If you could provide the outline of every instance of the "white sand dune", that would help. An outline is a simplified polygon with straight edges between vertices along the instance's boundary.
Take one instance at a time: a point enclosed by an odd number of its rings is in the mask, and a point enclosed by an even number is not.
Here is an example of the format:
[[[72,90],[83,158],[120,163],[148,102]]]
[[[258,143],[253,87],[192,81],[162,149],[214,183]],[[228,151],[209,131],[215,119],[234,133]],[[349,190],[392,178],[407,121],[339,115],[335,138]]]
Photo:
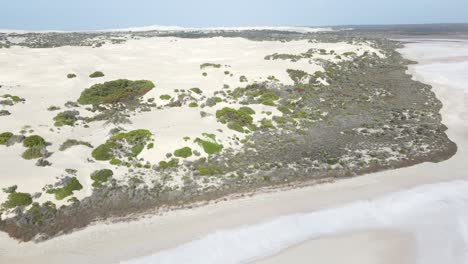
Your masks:
[[[200,241],[219,230],[235,232],[247,228],[255,228],[258,224],[276,220],[280,216],[317,212],[321,209],[334,207],[355,201],[372,199],[393,192],[425,184],[458,179],[468,179],[468,156],[467,111],[468,101],[464,87],[454,86],[443,77],[444,73],[449,71],[451,64],[438,68],[439,72],[424,71],[425,63],[424,54],[433,54],[433,44],[412,44],[402,51],[407,57],[421,61],[421,65],[412,66],[411,71],[417,79],[434,85],[434,90],[444,106],[441,112],[445,124],[449,127],[448,136],[459,145],[459,152],[450,160],[440,163],[427,163],[403,169],[382,172],[329,184],[281,192],[263,194],[205,206],[195,209],[171,212],[161,216],[151,216],[134,222],[110,224],[100,223],[80,231],[38,244],[30,243],[19,243],[0,233],[0,263],[114,263],[129,259],[132,263],[154,263],[154,258],[130,259],[159,253],[163,254],[172,253],[181,255],[191,253],[178,250],[174,247],[187,243]],[[413,257],[413,250],[406,252],[405,248],[418,248],[412,236],[405,232],[392,230],[389,225],[383,230],[355,233],[351,235],[341,234],[319,240],[309,242],[267,261],[266,263],[282,263],[308,260],[319,263],[342,263],[344,258],[349,263],[376,263],[377,259],[385,263],[395,263],[398,255],[406,256],[400,263],[404,263]],[[271,251],[271,243],[260,244],[263,248],[257,257],[272,254],[279,250],[308,239],[306,236],[280,245],[275,251]],[[323,253],[338,254],[335,249],[343,248],[345,241],[348,248],[344,253],[352,254],[358,252],[362,257],[338,258],[328,258],[327,254],[312,254],[318,250]],[[202,262],[212,255],[193,255],[190,263],[210,263]],[[218,247],[212,247],[213,251],[207,250],[220,256],[227,253],[242,257],[242,251],[228,252],[216,251]],[[458,47],[447,45],[447,50],[459,49],[466,50],[466,46]],[[218,236],[221,240],[215,242],[222,248],[223,236]],[[283,232],[288,232],[288,226],[284,226]],[[367,251],[363,252],[362,247],[367,247]],[[377,245],[369,246],[378,240]]]

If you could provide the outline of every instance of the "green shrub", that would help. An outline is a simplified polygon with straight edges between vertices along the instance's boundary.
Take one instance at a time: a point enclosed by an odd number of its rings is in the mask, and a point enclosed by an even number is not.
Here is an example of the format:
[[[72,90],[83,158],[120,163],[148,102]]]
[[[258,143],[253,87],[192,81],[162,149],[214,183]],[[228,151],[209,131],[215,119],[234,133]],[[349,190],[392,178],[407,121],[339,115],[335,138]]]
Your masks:
[[[94,159],[103,161],[110,160],[114,158],[114,151],[118,150],[121,152],[126,152],[127,157],[135,156],[139,155],[144,148],[148,140],[151,138],[152,134],[150,131],[143,129],[135,130],[126,133],[122,132],[114,135],[103,144],[102,144],[93,150],[92,155]],[[124,150],[128,146],[129,151]]]
[[[203,63],[205,64],[200,65],[200,69],[204,69],[208,67],[219,68],[221,68],[221,64],[207,63]]]
[[[170,100],[172,97],[170,95],[164,94],[165,95],[161,95],[160,98],[162,100]]]
[[[78,191],[82,189],[83,187],[80,183],[76,177],[74,177],[70,179],[66,185],[60,188],[51,189],[47,190],[47,193],[52,194],[54,194],[56,199],[58,200],[62,200],[67,197],[73,194],[74,191]]]
[[[204,149],[205,153],[209,154],[209,155],[221,152],[223,148],[223,146],[222,145],[217,143],[216,139],[214,134],[209,134],[203,133],[204,139],[196,138],[194,142],[198,144]]]
[[[144,95],[148,92],[155,87],[153,82],[145,80],[132,81],[124,79],[119,80],[111,81],[100,84],[96,84],[86,89],[82,92],[78,102],[83,105],[91,104],[110,103],[115,103],[120,102],[124,100],[138,98]]]
[[[41,150],[44,148],[41,146],[36,146],[28,148],[26,151],[23,152],[22,157],[27,160],[37,159],[43,157],[43,155],[41,152]]]
[[[202,74],[205,78],[208,74],[206,72],[203,72]]]
[[[110,161],[111,166],[112,165],[114,165],[118,166],[122,164],[122,161],[118,159],[114,158],[113,157]]]
[[[50,106],[46,109],[49,111],[55,111],[60,110],[60,107],[56,106]]]
[[[71,73],[67,75],[67,78],[70,79],[77,77],[77,75],[72,73]]]
[[[74,146],[81,145],[86,146],[90,148],[94,148],[93,147],[89,142],[81,141],[73,139],[69,139],[60,145],[59,150],[62,151],[63,151],[70,148]]]
[[[192,149],[189,147],[183,147],[185,148],[178,149],[174,151],[174,156],[183,158],[187,158],[191,156],[192,156]]]
[[[248,107],[240,107],[238,111],[242,112],[249,115],[252,115],[256,113],[252,108]]]
[[[151,149],[154,148],[154,143],[150,143],[147,145],[147,149]]]
[[[32,135],[28,137],[26,137],[23,141],[23,146],[28,148],[37,147],[44,147],[46,143],[44,139],[40,136],[36,135]]]
[[[102,187],[102,185],[108,181],[113,175],[113,171],[108,169],[102,169],[104,170],[99,170],[92,173],[91,176],[90,176],[93,181],[92,186],[96,188]]]
[[[198,104],[195,102],[191,102],[189,105],[189,107],[193,108],[198,107]]]
[[[220,122],[228,125],[228,128],[241,132],[244,132],[244,127],[252,128],[253,119],[251,115],[248,110],[244,109],[243,111],[236,110],[231,108],[226,107],[216,112],[216,117],[218,120]]]
[[[8,195],[7,199],[2,205],[3,208],[8,209],[14,208],[20,206],[27,206],[31,204],[32,203],[32,199],[31,195],[27,193],[13,192]]]
[[[241,83],[244,82],[248,82],[248,80],[246,76],[242,75],[243,76],[240,76],[239,80]]]
[[[307,72],[300,70],[287,69],[287,72],[289,76],[294,82],[296,84],[300,83],[305,78],[310,76]]]
[[[196,168],[201,176],[212,176],[218,174],[222,174],[222,171],[220,167],[216,165],[197,165]]]
[[[103,77],[105,76],[103,72],[99,71],[97,71],[89,75],[90,78],[96,78]]]
[[[74,123],[78,120],[77,115],[80,114],[76,111],[65,111],[60,113],[59,113],[52,119],[55,121],[54,126],[60,127],[63,126],[74,126]]]
[[[0,134],[0,145],[5,145],[10,139],[13,135],[13,133],[9,132],[5,132]]]
[[[268,128],[266,129],[274,128],[273,123],[272,125],[272,120],[263,119],[259,122],[261,123],[261,128]]]
[[[159,167],[162,169],[174,168],[178,166],[179,160],[175,158],[172,158],[172,159],[167,162],[168,161],[163,161],[159,162]]]
[[[112,144],[104,143],[106,144],[102,144],[96,148],[92,151],[92,157],[97,160],[104,161],[110,160],[114,157],[112,152],[114,145]]]
[[[189,90],[197,94],[202,94],[202,90],[196,87],[192,88]]]

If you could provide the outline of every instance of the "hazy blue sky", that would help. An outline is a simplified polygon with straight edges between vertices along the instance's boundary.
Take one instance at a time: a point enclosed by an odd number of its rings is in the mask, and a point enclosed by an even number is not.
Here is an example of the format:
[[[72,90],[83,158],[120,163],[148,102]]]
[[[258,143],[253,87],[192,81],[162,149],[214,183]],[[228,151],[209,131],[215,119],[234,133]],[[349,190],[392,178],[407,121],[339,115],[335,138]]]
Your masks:
[[[233,0],[229,1],[215,0],[170,0],[164,1],[150,0],[10,0],[0,0],[0,28],[17,29],[47,29],[80,30],[115,28],[151,25],[202,26],[248,26],[252,25],[263,26],[267,25],[276,26],[283,25],[287,26],[296,25],[304,26],[333,25],[368,24],[444,23],[453,23],[468,22],[468,0],[287,0],[283,1],[275,0]]]

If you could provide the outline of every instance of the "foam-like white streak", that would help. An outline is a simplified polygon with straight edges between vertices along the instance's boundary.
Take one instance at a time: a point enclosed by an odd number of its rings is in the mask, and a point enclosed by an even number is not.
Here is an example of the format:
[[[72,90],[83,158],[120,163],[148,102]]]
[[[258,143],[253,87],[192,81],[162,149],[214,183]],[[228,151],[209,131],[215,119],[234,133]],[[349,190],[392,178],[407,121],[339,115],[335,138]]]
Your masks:
[[[205,264],[216,263],[243,263],[274,254],[282,249],[307,240],[323,236],[352,231],[386,228],[393,228],[414,233],[417,241],[418,252],[425,252],[418,257],[418,263],[428,264],[433,263],[468,263],[467,253],[468,235],[468,181],[463,181],[450,182],[428,185],[392,194],[376,200],[354,202],[340,207],[308,213],[289,215],[277,218],[271,221],[229,230],[222,230],[208,235],[200,239],[154,255],[131,260],[122,263],[128,264],[165,263],[201,263]]]

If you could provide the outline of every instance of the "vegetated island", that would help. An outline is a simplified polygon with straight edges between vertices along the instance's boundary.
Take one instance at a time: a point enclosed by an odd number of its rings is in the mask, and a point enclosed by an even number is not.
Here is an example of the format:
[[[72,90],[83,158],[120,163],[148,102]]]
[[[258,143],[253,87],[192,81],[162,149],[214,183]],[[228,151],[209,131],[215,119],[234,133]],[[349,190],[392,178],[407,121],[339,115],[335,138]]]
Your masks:
[[[242,37],[251,41],[274,41],[283,42],[304,41],[312,46],[317,43],[346,43],[355,50],[340,52],[325,46],[307,48],[301,54],[273,53],[261,57],[267,63],[283,62],[292,67],[282,70],[290,79],[289,83],[281,83],[278,76],[268,75],[261,80],[245,76],[241,70],[226,64],[205,61],[197,70],[203,79],[226,78],[228,83],[209,93],[201,87],[188,87],[168,93],[158,93],[158,80],[136,80],[122,79],[94,84],[84,89],[77,99],[64,98],[64,107],[68,108],[49,121],[49,135],[70,133],[69,138],[61,142],[51,142],[28,126],[19,131],[0,131],[0,148],[20,147],[24,149],[23,159],[36,161],[38,168],[54,167],[53,158],[80,146],[90,152],[83,164],[96,169],[84,176],[79,168],[66,168],[60,177],[46,186],[38,186],[37,193],[23,192],[19,186],[4,186],[0,229],[21,241],[42,240],[84,227],[97,220],[147,212],[156,208],[181,208],[203,201],[270,188],[323,182],[427,162],[437,162],[450,158],[456,151],[456,145],[448,139],[439,112],[442,106],[429,86],[412,80],[406,73],[407,66],[413,62],[404,59],[396,51],[400,43],[353,32],[298,33],[273,31],[162,32],[124,33],[56,33],[0,34],[2,47],[21,46],[37,48],[59,47],[67,45],[100,48],[107,45],[124,45],[127,39],[153,37],[191,39]],[[167,111],[168,115],[184,109],[199,112],[200,118],[220,128],[193,136],[184,136],[181,144],[154,161],[164,142],[158,142],[158,132],[145,127],[135,128],[132,122],[142,115]],[[112,126],[108,135],[97,144],[92,144],[84,138],[75,138],[70,129],[95,129]],[[12,111],[25,99],[7,94],[2,107]],[[292,65],[304,61],[321,68],[313,73]],[[105,76],[101,71],[88,76],[64,75],[70,78],[92,78]],[[91,195],[78,199],[75,195],[86,189],[92,190]],[[12,43],[9,39],[20,37],[25,41]],[[48,107],[45,112],[56,111],[61,107]],[[78,178],[87,177],[88,186]],[[2,118],[14,118],[14,114]]]

